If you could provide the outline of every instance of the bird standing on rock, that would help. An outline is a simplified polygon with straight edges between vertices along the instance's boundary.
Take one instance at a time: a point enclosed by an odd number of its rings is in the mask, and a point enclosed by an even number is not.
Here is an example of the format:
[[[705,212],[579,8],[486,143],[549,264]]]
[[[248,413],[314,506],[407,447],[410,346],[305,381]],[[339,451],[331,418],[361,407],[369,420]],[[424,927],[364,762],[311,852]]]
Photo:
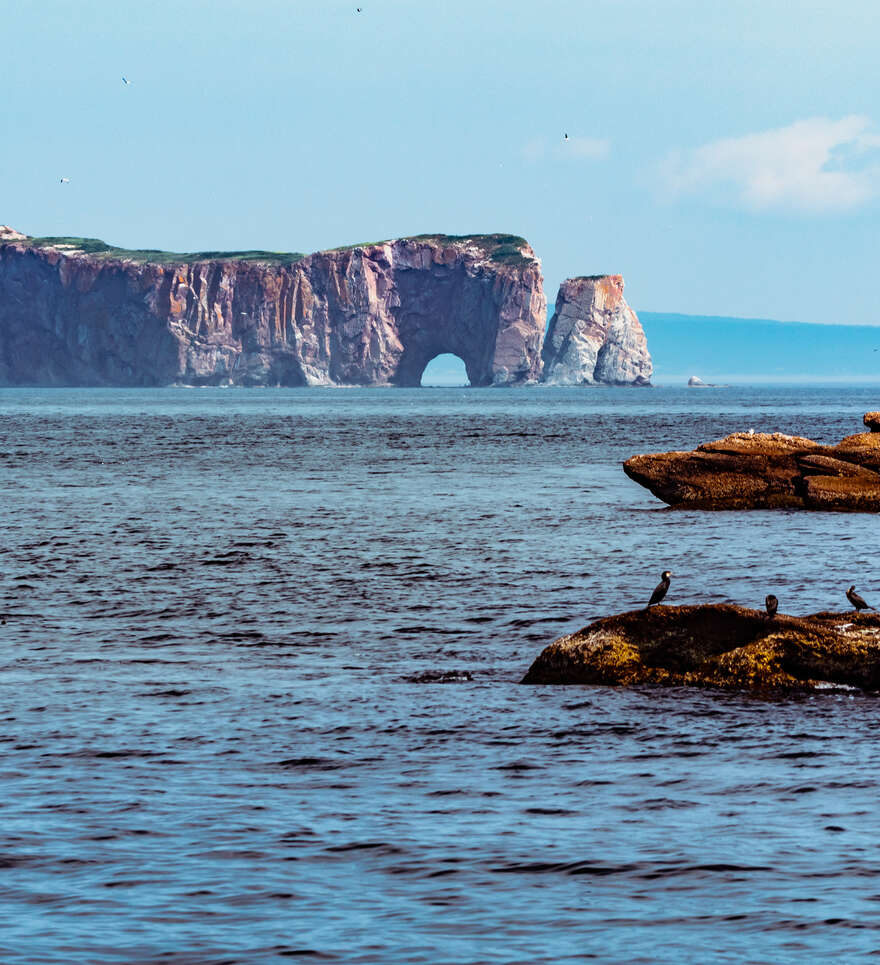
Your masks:
[[[665,596],[669,590],[671,573],[670,571],[664,571],[661,576],[661,581],[654,590],[646,607],[646,610],[653,605],[659,603]]]
[[[865,601],[859,594],[855,592],[855,586],[853,584],[846,592],[846,596],[850,603],[852,604],[856,611],[860,611],[863,609],[876,609]]]
[[[765,605],[769,620],[776,616],[778,608],[778,600],[776,596],[772,594],[768,594],[765,599]]]

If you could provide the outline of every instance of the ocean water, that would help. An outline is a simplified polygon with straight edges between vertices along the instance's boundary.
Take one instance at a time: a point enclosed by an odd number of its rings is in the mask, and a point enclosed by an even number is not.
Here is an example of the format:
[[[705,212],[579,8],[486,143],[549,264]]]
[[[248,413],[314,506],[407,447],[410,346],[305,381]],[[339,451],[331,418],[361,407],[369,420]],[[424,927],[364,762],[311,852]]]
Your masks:
[[[672,512],[624,476],[619,462],[633,453],[691,446],[737,429],[780,430],[831,442],[860,429],[863,411],[880,408],[878,388],[757,388],[742,389],[562,390],[1,390],[0,697],[0,962],[15,963],[506,963],[852,962],[880,955],[880,701],[869,695],[827,694],[772,700],[706,691],[519,686],[519,679],[545,644],[599,616],[642,605],[665,567],[676,573],[668,602],[732,601],[756,607],[772,591],[786,613],[847,607],[842,591],[853,581],[870,601],[880,601],[876,516],[786,512],[741,514]]]

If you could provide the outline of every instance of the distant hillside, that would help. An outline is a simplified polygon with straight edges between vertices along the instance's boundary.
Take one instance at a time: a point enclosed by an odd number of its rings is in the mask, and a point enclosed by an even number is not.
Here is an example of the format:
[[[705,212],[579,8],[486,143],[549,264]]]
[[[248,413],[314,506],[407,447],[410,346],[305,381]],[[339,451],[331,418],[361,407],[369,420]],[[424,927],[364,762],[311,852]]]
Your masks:
[[[769,320],[687,315],[639,311],[638,316],[645,330],[654,365],[654,384],[697,375],[705,381],[754,381],[861,380],[880,379],[880,326],[820,325]]]

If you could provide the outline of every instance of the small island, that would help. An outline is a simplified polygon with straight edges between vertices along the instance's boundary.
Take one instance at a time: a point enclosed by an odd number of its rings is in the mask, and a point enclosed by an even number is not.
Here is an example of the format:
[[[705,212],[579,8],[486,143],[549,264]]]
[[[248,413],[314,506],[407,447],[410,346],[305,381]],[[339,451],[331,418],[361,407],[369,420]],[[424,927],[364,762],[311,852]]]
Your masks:
[[[515,387],[547,382],[558,385],[648,385],[653,371],[644,331],[623,297],[623,277],[615,274],[564,280],[545,342],[546,308],[541,262],[525,239],[511,234],[428,234],[339,247],[310,254],[261,250],[175,252],[117,247],[91,237],[33,237],[0,225],[0,385],[205,386],[419,386],[427,364],[438,355],[451,353],[463,360],[471,387]]]

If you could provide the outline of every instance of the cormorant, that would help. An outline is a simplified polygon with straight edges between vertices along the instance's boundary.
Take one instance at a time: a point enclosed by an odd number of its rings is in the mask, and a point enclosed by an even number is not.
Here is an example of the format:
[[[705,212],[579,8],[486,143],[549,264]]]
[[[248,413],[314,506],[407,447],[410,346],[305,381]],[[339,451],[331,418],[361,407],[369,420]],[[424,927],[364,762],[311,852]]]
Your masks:
[[[867,603],[859,594],[855,592],[855,588],[853,584],[846,592],[846,596],[857,612],[863,609],[876,609]]]
[[[765,597],[765,605],[769,620],[771,619],[776,615],[778,608],[778,598],[774,595],[770,594]]]
[[[664,571],[661,576],[661,581],[654,590],[646,607],[646,609],[660,602],[665,596],[669,589],[671,573],[670,571]]]

